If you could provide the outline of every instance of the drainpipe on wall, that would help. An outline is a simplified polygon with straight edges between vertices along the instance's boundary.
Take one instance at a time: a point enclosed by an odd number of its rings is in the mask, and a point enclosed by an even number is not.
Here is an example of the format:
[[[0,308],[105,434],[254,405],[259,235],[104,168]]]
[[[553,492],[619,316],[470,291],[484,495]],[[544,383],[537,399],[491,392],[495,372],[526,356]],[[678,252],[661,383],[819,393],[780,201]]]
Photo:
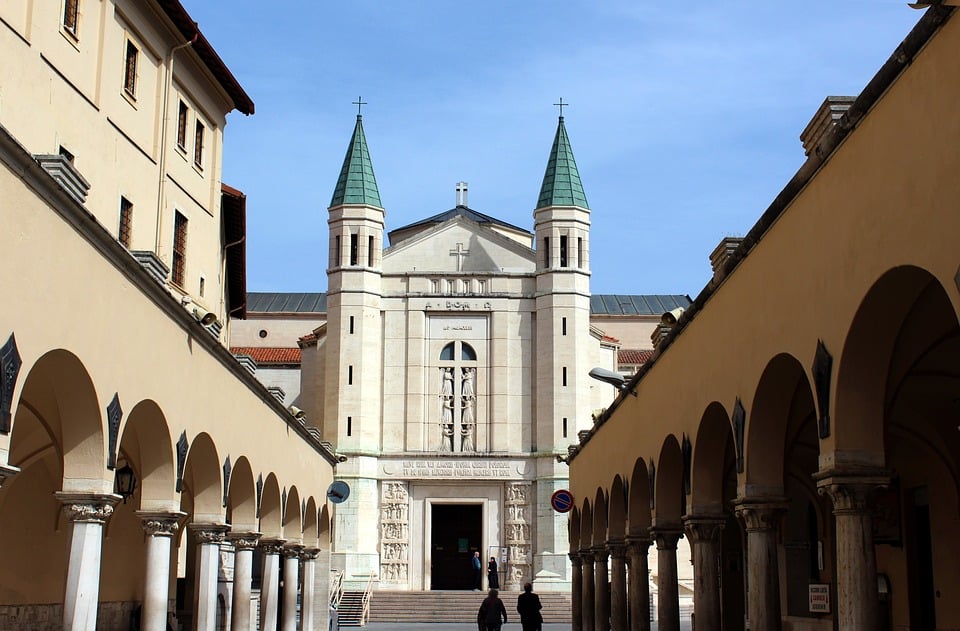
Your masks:
[[[163,220],[165,167],[167,147],[167,134],[169,111],[168,104],[173,73],[175,52],[194,44],[198,40],[199,30],[189,41],[172,47],[167,57],[165,65],[166,73],[164,84],[162,107],[162,120],[160,144],[159,165],[157,214],[155,250],[156,255],[160,259],[161,231]]]

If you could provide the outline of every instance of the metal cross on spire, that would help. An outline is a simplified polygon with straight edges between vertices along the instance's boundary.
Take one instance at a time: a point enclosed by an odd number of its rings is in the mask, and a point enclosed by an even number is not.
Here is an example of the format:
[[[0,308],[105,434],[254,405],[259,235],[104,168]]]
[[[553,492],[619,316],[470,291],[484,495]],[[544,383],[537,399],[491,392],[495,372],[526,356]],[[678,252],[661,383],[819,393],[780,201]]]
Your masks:
[[[369,103],[362,101],[362,97],[358,96],[358,101],[355,101],[351,103],[354,104],[358,105],[358,116],[362,115],[361,114],[361,106]]]
[[[562,97],[559,98],[559,103],[555,103],[554,106],[558,106],[559,108],[560,117],[562,118],[563,116],[563,107],[567,106],[568,108],[569,104],[570,103],[564,103]]]

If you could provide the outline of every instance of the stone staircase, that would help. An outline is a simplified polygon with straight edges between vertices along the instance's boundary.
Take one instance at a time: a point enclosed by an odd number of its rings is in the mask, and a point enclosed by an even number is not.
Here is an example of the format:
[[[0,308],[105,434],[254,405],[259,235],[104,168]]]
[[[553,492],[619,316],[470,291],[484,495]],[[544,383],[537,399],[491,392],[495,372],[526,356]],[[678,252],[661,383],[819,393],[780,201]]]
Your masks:
[[[369,602],[370,622],[415,623],[475,623],[479,607],[487,592],[459,591],[376,591],[371,594]],[[571,598],[568,592],[537,592],[543,606],[542,615],[546,623],[569,623],[571,619]],[[519,592],[501,592],[500,596],[504,603],[510,623],[519,623],[519,616],[516,612],[516,600]]]
[[[344,591],[341,598],[337,611],[339,627],[358,627],[363,626],[363,591]]]

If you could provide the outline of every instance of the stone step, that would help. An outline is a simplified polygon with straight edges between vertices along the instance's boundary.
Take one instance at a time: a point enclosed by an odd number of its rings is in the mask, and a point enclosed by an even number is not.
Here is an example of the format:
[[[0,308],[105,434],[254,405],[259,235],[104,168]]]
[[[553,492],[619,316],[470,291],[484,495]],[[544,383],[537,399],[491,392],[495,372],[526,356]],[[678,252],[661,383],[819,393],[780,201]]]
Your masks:
[[[441,622],[474,623],[481,603],[486,596],[486,592],[456,591],[374,591],[369,598],[370,622],[414,622],[437,623]],[[543,606],[542,615],[546,623],[569,623],[571,619],[571,598],[569,593],[559,592],[537,592]],[[516,611],[516,600],[520,592],[508,591],[500,593],[510,621],[519,623],[519,617]]]

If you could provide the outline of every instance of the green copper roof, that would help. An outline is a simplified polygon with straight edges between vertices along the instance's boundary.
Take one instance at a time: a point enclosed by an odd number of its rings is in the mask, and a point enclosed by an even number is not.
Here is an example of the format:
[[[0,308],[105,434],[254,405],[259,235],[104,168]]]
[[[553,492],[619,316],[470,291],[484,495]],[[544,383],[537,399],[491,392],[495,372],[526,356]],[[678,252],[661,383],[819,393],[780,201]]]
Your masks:
[[[363,204],[382,208],[381,202],[365,137],[362,124],[362,117],[358,115],[354,132],[346,153],[343,164],[330,205],[331,207],[343,204]]]
[[[589,209],[565,126],[563,116],[560,116],[557,131],[544,176],[538,201],[537,208],[542,208],[552,206],[577,206]]]

